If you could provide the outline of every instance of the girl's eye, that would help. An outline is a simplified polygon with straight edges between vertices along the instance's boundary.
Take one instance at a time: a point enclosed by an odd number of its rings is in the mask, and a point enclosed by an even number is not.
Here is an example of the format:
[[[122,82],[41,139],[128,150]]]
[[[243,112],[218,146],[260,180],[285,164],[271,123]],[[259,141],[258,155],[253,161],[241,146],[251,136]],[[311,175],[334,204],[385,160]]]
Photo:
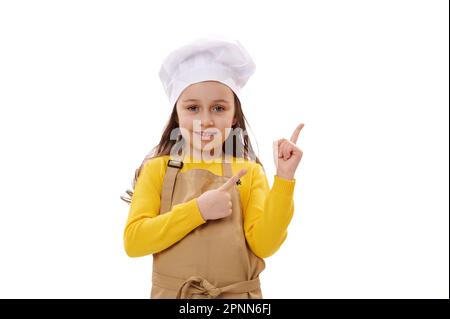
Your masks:
[[[218,112],[222,112],[226,109],[224,107],[220,105],[215,105],[221,110]]]
[[[198,107],[194,105],[192,106],[187,107],[188,110],[191,110],[192,108],[196,108]]]

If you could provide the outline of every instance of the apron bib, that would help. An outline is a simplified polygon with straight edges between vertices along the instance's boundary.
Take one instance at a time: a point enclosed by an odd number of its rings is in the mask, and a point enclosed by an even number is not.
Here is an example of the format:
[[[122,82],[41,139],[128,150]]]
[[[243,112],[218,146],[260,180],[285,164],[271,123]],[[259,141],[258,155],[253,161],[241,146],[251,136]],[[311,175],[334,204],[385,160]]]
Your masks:
[[[243,227],[243,218],[240,194],[237,188],[233,187],[230,191],[232,202],[232,214],[224,218],[214,220],[210,220],[194,229],[179,241],[166,249],[157,253],[153,254],[153,265],[151,299],[200,299],[215,298],[254,299],[263,298],[260,285],[259,275],[265,268],[265,262],[251,251],[247,244]],[[173,205],[186,202],[199,196],[206,191],[217,188],[225,183],[232,175],[231,164],[222,158],[222,177],[204,169],[190,169],[183,173],[179,171],[183,165],[183,161],[169,160],[162,187],[160,215],[170,211]]]

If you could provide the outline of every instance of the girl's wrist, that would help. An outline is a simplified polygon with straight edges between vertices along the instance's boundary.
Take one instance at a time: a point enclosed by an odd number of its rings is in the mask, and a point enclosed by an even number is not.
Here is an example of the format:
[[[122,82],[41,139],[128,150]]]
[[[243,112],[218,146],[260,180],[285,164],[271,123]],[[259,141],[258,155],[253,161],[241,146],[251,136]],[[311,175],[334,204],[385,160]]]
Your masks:
[[[279,172],[278,171],[276,175],[280,178],[281,178],[285,179],[290,180],[294,179],[294,175],[292,174],[288,174]]]

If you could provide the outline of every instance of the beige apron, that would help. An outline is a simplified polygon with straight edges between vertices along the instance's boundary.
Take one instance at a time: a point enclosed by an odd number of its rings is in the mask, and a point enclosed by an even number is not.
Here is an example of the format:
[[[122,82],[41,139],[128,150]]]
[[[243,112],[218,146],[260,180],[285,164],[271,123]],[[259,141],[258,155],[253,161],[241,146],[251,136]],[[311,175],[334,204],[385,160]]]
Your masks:
[[[244,299],[263,298],[260,286],[259,274],[265,269],[265,262],[251,251],[246,242],[243,226],[243,217],[239,191],[235,185],[230,191],[232,202],[232,214],[224,218],[208,221],[193,230],[179,241],[166,249],[157,253],[153,254],[153,266],[151,298],[189,299],[226,298]],[[214,189],[225,183],[232,175],[231,164],[222,158],[222,177],[204,169],[190,169],[183,173],[179,172],[183,165],[183,161],[175,160],[169,160],[162,187],[160,215],[170,211],[173,205],[186,202],[209,190]]]

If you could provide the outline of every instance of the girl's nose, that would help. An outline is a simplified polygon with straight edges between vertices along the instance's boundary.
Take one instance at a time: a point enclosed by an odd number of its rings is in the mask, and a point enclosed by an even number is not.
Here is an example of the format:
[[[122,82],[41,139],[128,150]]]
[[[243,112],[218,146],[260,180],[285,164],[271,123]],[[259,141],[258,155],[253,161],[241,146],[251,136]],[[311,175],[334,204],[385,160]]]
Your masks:
[[[201,119],[201,126],[210,126],[214,125],[214,123],[210,115],[208,114],[206,115],[204,115]]]

